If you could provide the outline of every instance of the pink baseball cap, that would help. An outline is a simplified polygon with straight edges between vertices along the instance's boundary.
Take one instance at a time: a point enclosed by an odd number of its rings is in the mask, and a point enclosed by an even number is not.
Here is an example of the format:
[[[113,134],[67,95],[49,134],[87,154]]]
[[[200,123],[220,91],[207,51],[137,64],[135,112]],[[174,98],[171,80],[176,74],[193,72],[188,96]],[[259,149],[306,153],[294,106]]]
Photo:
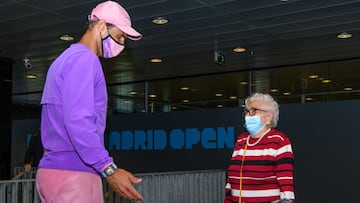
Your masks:
[[[129,15],[127,12],[121,5],[114,1],[109,0],[99,4],[93,9],[90,16],[89,15],[89,20],[96,20],[98,19],[114,25],[122,31],[127,34],[129,39],[134,40],[140,40],[143,36],[133,28],[131,26],[131,20]]]

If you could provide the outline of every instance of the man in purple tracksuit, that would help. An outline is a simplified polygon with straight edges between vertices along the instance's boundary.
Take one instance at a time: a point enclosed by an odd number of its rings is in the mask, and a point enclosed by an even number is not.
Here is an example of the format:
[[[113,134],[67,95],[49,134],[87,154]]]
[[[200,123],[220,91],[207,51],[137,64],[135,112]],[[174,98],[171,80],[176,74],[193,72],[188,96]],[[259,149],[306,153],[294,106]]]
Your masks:
[[[76,203],[103,202],[102,184],[100,175],[106,178],[113,190],[125,197],[132,200],[144,200],[132,185],[142,181],[125,170],[117,167],[104,146],[104,132],[106,124],[107,104],[107,92],[105,79],[99,57],[110,58],[117,56],[124,48],[124,39],[138,40],[143,36],[131,27],[130,17],[125,9],[115,1],[106,1],[96,6],[89,17],[89,27],[78,43],[73,44],[60,55],[51,65],[48,71],[41,101],[42,108],[41,123],[42,141],[45,152],[40,162],[36,180],[38,190],[42,202],[60,203]]]

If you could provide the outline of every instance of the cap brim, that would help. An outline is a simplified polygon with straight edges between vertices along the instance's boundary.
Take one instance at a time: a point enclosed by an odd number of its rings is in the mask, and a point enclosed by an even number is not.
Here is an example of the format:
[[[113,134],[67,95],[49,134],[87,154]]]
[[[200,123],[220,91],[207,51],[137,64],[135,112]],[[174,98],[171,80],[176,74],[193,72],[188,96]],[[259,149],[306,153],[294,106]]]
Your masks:
[[[114,25],[117,27],[122,31],[127,34],[129,39],[136,41],[141,39],[142,38],[142,34],[141,34],[131,27],[125,26],[118,26]]]

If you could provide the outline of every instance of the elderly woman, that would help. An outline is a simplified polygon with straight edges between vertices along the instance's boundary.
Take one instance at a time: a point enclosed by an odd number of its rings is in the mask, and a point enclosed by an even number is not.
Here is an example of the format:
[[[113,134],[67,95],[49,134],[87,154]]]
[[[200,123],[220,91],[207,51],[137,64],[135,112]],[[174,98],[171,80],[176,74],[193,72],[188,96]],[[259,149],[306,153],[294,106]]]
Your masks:
[[[268,94],[255,93],[246,99],[244,112],[245,120],[244,127],[248,130],[238,136],[227,173],[226,187],[226,191],[224,203],[266,203],[293,202],[295,198],[294,194],[293,175],[293,165],[294,159],[291,144],[289,138],[283,133],[275,129],[279,118],[279,104]]]

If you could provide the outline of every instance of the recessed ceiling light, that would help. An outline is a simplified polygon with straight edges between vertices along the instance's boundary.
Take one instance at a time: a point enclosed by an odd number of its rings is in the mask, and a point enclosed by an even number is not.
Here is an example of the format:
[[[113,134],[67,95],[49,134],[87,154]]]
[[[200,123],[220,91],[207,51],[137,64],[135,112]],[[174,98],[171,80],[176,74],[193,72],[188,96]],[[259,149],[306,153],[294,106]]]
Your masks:
[[[278,92],[278,89],[274,88],[269,90],[271,91],[269,92],[274,92],[272,93]]]
[[[347,39],[352,37],[352,34],[344,32],[337,35],[338,40],[339,39]]]
[[[324,79],[323,78],[322,83],[326,83],[324,84],[329,83],[332,81],[329,79]]]
[[[221,93],[215,93],[215,96],[218,97],[222,97],[224,95]]]
[[[243,81],[239,83],[242,85],[247,85],[248,83],[249,82]]]
[[[149,94],[149,97],[152,98],[156,98],[158,96],[155,94]]]
[[[215,107],[219,108],[223,108],[224,106],[221,104],[219,104]]]
[[[233,100],[237,99],[237,96],[230,96],[229,98]]]
[[[67,34],[64,35],[60,36],[59,39],[63,41],[73,41],[74,39],[75,38]]]
[[[186,91],[190,89],[189,87],[181,87],[180,89],[184,91]]]
[[[232,50],[237,53],[241,53],[246,52],[247,49],[243,47],[237,47]]]
[[[35,74],[28,74],[27,73],[26,78],[31,79],[36,79],[38,76]]]
[[[163,17],[156,17],[158,18],[154,18],[152,21],[154,24],[161,25],[167,24],[169,21],[169,20]]]
[[[306,101],[313,101],[313,98],[310,97],[306,97]]]
[[[150,60],[152,63],[161,63],[162,61],[162,59],[158,58],[154,58]]]
[[[139,93],[136,91],[132,91],[131,90],[130,95],[137,95]]]
[[[354,89],[350,87],[345,87],[344,90],[347,91],[352,91]]]
[[[286,96],[291,95],[291,92],[285,92],[282,94]]]
[[[311,79],[316,79],[320,77],[317,75],[309,75],[308,77]]]
[[[183,103],[188,103],[190,101],[187,99],[182,100]]]

